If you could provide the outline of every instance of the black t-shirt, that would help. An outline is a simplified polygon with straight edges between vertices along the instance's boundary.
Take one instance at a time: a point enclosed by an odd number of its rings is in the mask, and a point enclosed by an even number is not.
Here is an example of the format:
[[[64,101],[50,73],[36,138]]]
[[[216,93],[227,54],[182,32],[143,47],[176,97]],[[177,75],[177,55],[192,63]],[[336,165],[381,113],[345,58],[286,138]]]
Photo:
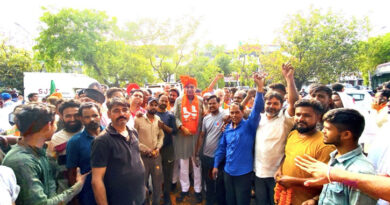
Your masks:
[[[144,166],[141,160],[139,149],[138,135],[136,131],[128,129],[129,135],[129,140],[128,140],[117,132],[110,124],[92,143],[91,154],[91,165],[93,168],[100,167],[106,167],[104,179],[108,204],[113,205],[143,204],[145,197],[144,173],[145,171]]]

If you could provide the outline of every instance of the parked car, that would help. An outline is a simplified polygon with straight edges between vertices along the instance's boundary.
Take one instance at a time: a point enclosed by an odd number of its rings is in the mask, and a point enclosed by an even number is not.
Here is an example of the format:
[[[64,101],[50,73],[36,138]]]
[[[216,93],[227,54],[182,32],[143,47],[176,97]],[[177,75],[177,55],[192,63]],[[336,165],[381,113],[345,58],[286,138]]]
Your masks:
[[[371,106],[373,99],[369,92],[366,90],[355,90],[349,89],[351,90],[346,90],[345,93],[349,95],[354,99],[357,109],[362,112],[368,112]]]

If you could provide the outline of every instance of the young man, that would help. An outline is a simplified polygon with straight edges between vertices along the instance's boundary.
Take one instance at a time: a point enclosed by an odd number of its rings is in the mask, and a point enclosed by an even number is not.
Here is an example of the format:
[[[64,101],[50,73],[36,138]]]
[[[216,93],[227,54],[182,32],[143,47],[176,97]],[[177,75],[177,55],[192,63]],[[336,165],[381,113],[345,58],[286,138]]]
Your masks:
[[[160,117],[161,121],[158,122],[159,127],[164,131],[164,138],[163,145],[160,150],[161,157],[162,161],[162,166],[164,178],[164,184],[163,188],[164,196],[164,205],[170,205],[171,203],[170,195],[172,178],[174,165],[174,153],[173,138],[173,134],[177,132],[176,124],[174,115],[171,112],[167,111],[167,106],[169,102],[166,94],[160,94],[159,99],[158,112],[155,114]]]
[[[157,112],[158,103],[157,99],[151,98],[147,104],[147,113],[140,117],[136,117],[134,127],[138,132],[139,140],[139,146],[143,163],[145,167],[145,185],[147,184],[150,175],[152,179],[153,188],[152,205],[160,205],[160,200],[162,181],[162,166],[161,161],[160,150],[163,144],[163,140],[164,136],[163,130],[158,126],[160,119],[156,114]],[[148,200],[146,204],[150,204],[149,200]],[[146,199],[150,199],[149,197]]]
[[[38,102],[38,93],[30,93],[28,96],[28,101],[31,102]]]
[[[310,98],[316,100],[320,102],[324,110],[324,112],[326,112],[334,108],[334,105],[332,99],[332,90],[328,87],[326,85],[318,84],[311,84],[309,90]]]
[[[175,88],[171,88],[169,91],[169,93],[168,98],[169,102],[166,109],[172,113],[174,113],[174,107],[176,100],[180,95],[180,92]],[[179,177],[180,173],[179,166],[180,160],[175,157],[174,165],[173,169],[172,180],[172,189],[175,190],[177,186],[177,181],[179,181]],[[177,133],[175,132],[176,133],[172,136],[173,138],[174,139],[176,138]],[[174,140],[173,143],[173,144],[175,148],[176,141]]]
[[[60,118],[63,122],[64,128],[53,135],[52,139],[48,143],[47,154],[56,161],[59,166],[60,172],[57,178],[58,184],[58,192],[61,192],[69,187],[68,174],[66,166],[66,162],[67,154],[66,150],[67,144],[71,137],[78,133],[82,130],[83,126],[78,116],[80,104],[78,101],[72,100],[68,100],[59,105],[59,110]]]
[[[176,135],[175,142],[175,154],[177,159],[180,159],[180,182],[182,191],[175,201],[180,202],[187,196],[190,187],[189,172],[189,165],[190,159],[194,154],[194,149],[200,129],[203,115],[203,100],[195,94],[197,83],[196,79],[188,76],[181,76],[180,78],[184,88],[184,95],[176,100],[174,108],[174,113],[176,120],[176,124],[180,132]],[[194,160],[192,158],[193,165],[194,183],[195,196],[198,204],[202,201],[201,173],[201,169],[195,165]]]
[[[56,129],[55,116],[54,108],[44,104],[38,104],[33,103],[22,106],[15,114],[17,128],[20,130],[22,138],[7,154],[4,159],[3,164],[13,169],[20,189],[21,190],[15,204],[65,204],[80,192],[84,184],[85,178],[88,173],[80,177],[76,177],[76,183],[71,187],[65,190],[60,194],[56,193],[57,188],[53,173],[56,173],[46,156],[44,146],[46,141],[50,140]]]
[[[297,129],[293,131],[288,135],[285,150],[285,157],[283,162],[276,173],[275,176],[276,181],[285,188],[292,188],[292,204],[301,204],[306,201],[318,196],[321,190],[319,189],[308,188],[303,185],[304,181],[312,176],[295,166],[295,159],[297,156],[308,155],[318,160],[325,162],[329,162],[329,154],[335,149],[334,147],[323,143],[323,136],[322,132],[316,129],[317,122],[319,121],[323,113],[323,108],[319,102],[315,100],[303,99],[294,104],[295,112],[294,120],[296,124]]]
[[[330,154],[331,158],[329,162],[330,169],[333,168],[340,168],[348,171],[367,174],[374,174],[375,171],[372,165],[363,154],[362,149],[358,144],[359,138],[363,131],[365,123],[364,118],[358,111],[352,109],[343,108],[337,109],[327,112],[323,118],[324,124],[324,130],[323,128],[324,138],[323,140],[325,144],[334,145],[337,149]],[[319,205],[332,204],[348,204],[355,205],[359,204],[370,205],[376,205],[377,200],[372,198],[352,187],[335,182],[331,182],[323,187],[319,200]]]
[[[144,174],[145,170],[140,156],[138,138],[136,130],[130,129],[126,126],[130,116],[130,106],[124,98],[114,98],[107,102],[108,112],[108,116],[112,121],[108,127],[92,142],[91,155],[92,179],[92,186],[94,193],[95,199],[98,205],[111,205],[134,204],[139,205],[144,202],[145,196]]]
[[[223,98],[219,98],[215,95],[211,95],[208,99],[208,109],[210,113],[204,117],[202,124],[202,130],[197,141],[195,152],[195,157],[197,166],[200,166],[199,157],[201,158],[201,165],[203,182],[207,183],[206,184],[206,205],[212,205],[216,203],[220,205],[226,204],[224,187],[223,180],[223,174],[222,170],[223,166],[223,162],[219,167],[219,176],[215,181],[210,174],[213,168],[214,162],[214,154],[218,146],[221,134],[222,134],[221,130],[223,125],[223,119],[226,115],[222,108],[220,113],[220,103]]]
[[[167,106],[167,110],[172,112],[172,114],[174,110],[173,110],[176,100],[180,95],[179,91],[175,88],[171,88],[169,91],[168,100],[169,100],[169,104]]]
[[[67,159],[66,166],[68,170],[68,178],[70,185],[74,185],[76,178],[77,168],[80,168],[80,171],[82,174],[90,172],[91,170],[90,158],[92,141],[97,137],[104,128],[100,125],[101,115],[100,109],[98,105],[89,102],[81,104],[78,113],[79,113],[79,117],[84,127],[83,131],[75,135],[68,141],[66,149]],[[78,201],[79,201],[81,205],[92,205],[96,204],[92,188],[91,181],[91,175],[88,175],[84,186],[78,197]]]
[[[125,97],[125,93],[124,93],[123,89],[115,87],[111,87],[113,88],[109,88],[106,93],[106,96],[108,100],[113,98],[115,97],[119,98],[123,98]]]
[[[145,112],[147,111],[143,108],[141,106],[143,102],[144,98],[144,94],[141,89],[140,91],[139,89],[137,90],[133,90],[129,93],[131,93],[130,102],[130,115],[131,113],[127,126],[131,127],[129,128],[134,128],[134,121],[137,113],[140,112],[143,114],[147,113]]]
[[[230,107],[229,111],[232,122],[227,126],[220,140],[217,150],[215,154],[214,167],[212,171],[212,176],[216,179],[218,175],[218,168],[221,164],[225,160],[224,173],[224,180],[226,195],[226,201],[228,205],[233,205],[237,204],[242,205],[250,204],[250,194],[252,181],[253,161],[253,147],[256,134],[256,130],[260,121],[260,113],[264,108],[263,94],[264,80],[264,76],[255,73],[254,80],[257,86],[257,92],[254,107],[249,116],[248,120],[243,120],[244,110],[243,106],[235,102]]]
[[[298,99],[298,94],[294,80],[294,68],[289,64],[284,64],[282,67],[282,72],[284,77],[287,82],[288,95],[288,105],[287,109],[283,109],[284,100],[284,96],[275,91],[269,91],[265,96],[265,113],[261,115],[261,120],[257,129],[255,144],[255,158],[254,162],[255,182],[256,204],[259,205],[265,205],[274,204],[274,193],[275,181],[274,176],[284,157],[284,152],[288,133],[290,132],[293,126],[294,122],[293,116],[295,111],[293,105]],[[285,88],[283,93],[286,93]]]

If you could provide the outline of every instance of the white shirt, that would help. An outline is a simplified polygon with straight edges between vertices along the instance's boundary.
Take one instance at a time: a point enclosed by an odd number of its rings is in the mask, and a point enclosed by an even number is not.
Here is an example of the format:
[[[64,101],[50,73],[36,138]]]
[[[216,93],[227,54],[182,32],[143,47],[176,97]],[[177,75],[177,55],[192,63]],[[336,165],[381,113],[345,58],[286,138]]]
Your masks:
[[[4,166],[0,166],[0,205],[9,205],[16,201],[17,197],[19,193],[20,189],[16,182],[16,178],[12,169],[8,167]]]
[[[269,120],[265,114],[261,114],[261,119],[257,130],[255,144],[255,157],[254,170],[257,177],[262,178],[273,177],[277,170],[284,156],[285,152],[286,139],[294,124],[293,117],[289,116],[289,115],[286,109],[282,109],[277,116]]]

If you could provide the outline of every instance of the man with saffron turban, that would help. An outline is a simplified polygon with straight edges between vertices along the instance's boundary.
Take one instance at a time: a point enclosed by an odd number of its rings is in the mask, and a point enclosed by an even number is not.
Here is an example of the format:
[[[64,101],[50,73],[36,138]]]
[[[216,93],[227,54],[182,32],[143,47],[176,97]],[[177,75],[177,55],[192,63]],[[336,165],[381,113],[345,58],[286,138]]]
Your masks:
[[[184,90],[184,94],[177,99],[174,106],[174,113],[178,130],[178,133],[175,137],[174,143],[176,159],[179,159],[180,167],[180,180],[182,192],[176,199],[177,202],[182,202],[187,195],[190,187],[189,172],[189,165],[190,159],[193,155],[195,146],[202,122],[203,110],[203,100],[195,94],[197,83],[196,79],[189,76],[182,76],[180,77]],[[202,201],[201,188],[201,167],[194,164],[194,160],[192,158],[194,179],[194,187],[197,204]]]

